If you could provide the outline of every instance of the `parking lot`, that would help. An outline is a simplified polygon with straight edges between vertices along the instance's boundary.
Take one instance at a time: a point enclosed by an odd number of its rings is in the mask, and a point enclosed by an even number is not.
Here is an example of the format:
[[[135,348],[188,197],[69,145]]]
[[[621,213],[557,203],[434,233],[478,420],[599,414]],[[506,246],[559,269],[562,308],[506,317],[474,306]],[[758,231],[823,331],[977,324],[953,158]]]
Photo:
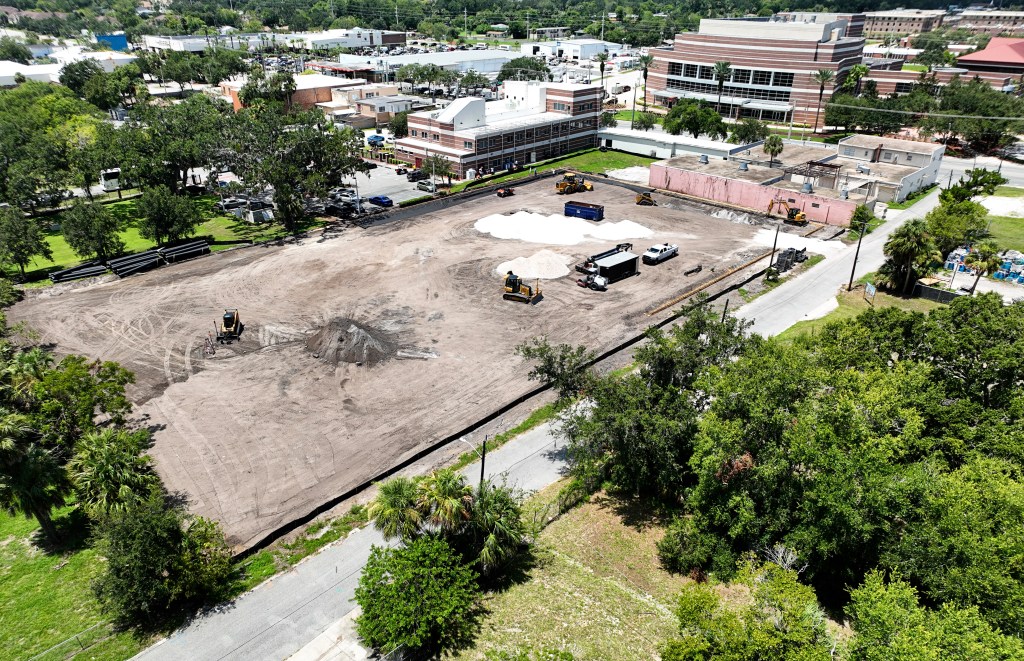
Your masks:
[[[517,344],[539,335],[600,350],[616,345],[664,316],[646,313],[728,268],[765,251],[756,226],[712,217],[708,208],[658,196],[659,207],[637,207],[629,190],[601,182],[579,198],[606,207],[601,224],[560,216],[566,197],[555,195],[551,178],[520,187],[512,198],[484,196],[411,218],[366,228],[353,227],[295,244],[230,250],[111,283],[41,291],[10,309],[11,322],[26,322],[59,351],[118,361],[138,375],[130,394],[137,405],[137,423],[155,431],[151,456],[168,489],[188,495],[194,512],[220,520],[232,543],[240,548],[529,390],[528,366],[514,354]],[[638,251],[662,242],[680,245],[680,255],[598,292],[579,287],[571,265],[617,244],[616,232],[632,226]],[[530,306],[502,300],[501,276],[508,263],[521,259],[546,269],[541,302]],[[403,176],[381,166],[360,179],[360,192],[387,194],[397,201],[420,194]],[[240,342],[205,351],[203,346],[225,308],[238,308],[244,328]],[[528,227],[509,216],[513,212],[542,220]],[[685,275],[696,264],[704,265],[701,274]]]

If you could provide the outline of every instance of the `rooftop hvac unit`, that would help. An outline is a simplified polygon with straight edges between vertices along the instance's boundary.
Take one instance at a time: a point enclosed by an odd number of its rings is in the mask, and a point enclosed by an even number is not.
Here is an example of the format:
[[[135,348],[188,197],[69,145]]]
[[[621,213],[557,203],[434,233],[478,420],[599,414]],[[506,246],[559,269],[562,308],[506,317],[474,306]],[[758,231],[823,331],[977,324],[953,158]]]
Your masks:
[[[708,164],[709,162],[708,156],[705,154],[701,154],[699,158],[699,163],[704,164]]]
[[[804,182],[802,188],[802,192],[805,193],[813,193],[813,187],[811,183],[809,182]]]
[[[870,167],[863,165],[858,164],[857,167],[857,171],[866,174],[870,174],[871,170]]]
[[[739,171],[748,171],[749,169],[748,164],[745,162],[741,162],[738,168]]]

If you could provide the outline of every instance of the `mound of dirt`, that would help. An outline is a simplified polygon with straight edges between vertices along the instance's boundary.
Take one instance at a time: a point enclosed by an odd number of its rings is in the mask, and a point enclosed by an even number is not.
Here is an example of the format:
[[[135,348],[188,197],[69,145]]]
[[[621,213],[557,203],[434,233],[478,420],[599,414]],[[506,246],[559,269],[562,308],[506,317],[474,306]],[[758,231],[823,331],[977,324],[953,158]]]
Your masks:
[[[360,364],[370,366],[383,362],[394,356],[399,347],[386,333],[348,318],[334,318],[306,340],[306,348],[313,356],[326,363],[336,365],[343,362]]]

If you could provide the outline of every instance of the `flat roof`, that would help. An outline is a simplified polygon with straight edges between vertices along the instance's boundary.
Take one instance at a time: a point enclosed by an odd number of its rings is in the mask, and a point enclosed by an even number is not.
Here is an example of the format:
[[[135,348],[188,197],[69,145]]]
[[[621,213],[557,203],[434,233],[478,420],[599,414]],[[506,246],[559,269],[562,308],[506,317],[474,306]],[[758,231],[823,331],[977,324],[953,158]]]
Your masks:
[[[857,134],[840,140],[838,144],[842,146],[851,146],[866,149],[874,149],[881,145],[885,149],[930,155],[940,150],[944,150],[944,145],[907,140]]]
[[[647,138],[661,143],[691,146],[716,151],[732,151],[742,149],[741,145],[726,142],[692,137],[688,135],[673,135],[667,132],[655,131],[644,131],[613,127],[603,127],[598,129],[600,134],[633,138]]]
[[[459,50],[424,54],[410,54],[386,56],[361,56],[346,54],[338,55],[338,64],[352,66],[362,65],[366,67],[380,68],[387,67],[399,67],[406,64],[420,64],[427,62],[442,66],[492,60],[498,60],[509,61],[523,55],[517,51],[485,50]]]
[[[599,267],[610,267],[627,262],[636,260],[638,256],[630,252],[621,252],[595,261],[594,264]]]
[[[946,10],[916,10],[896,9],[894,10],[889,10],[873,12],[865,12],[865,16],[870,17],[891,17],[898,18],[921,17],[929,16],[934,17],[945,16]]]
[[[352,79],[313,73],[311,74],[302,74],[294,76],[296,91],[309,89],[350,87],[357,86],[365,82],[364,80]],[[223,81],[221,84],[230,88],[236,88],[240,89],[247,81],[247,76],[242,76],[228,81]]]
[[[901,165],[883,161],[879,162],[869,163],[859,160],[846,157],[839,157],[828,162],[843,166],[840,177],[844,178],[848,176],[852,179],[871,179],[894,183],[898,183],[904,178],[918,172],[922,168],[911,165]],[[857,172],[857,166],[863,166],[869,169],[870,173]]]
[[[680,169],[708,174],[725,178],[741,180],[759,184],[764,184],[785,175],[781,169],[753,164],[748,164],[746,170],[740,170],[741,160],[727,160],[716,157],[710,157],[707,163],[701,163],[697,154],[685,154],[658,162],[659,164]]]

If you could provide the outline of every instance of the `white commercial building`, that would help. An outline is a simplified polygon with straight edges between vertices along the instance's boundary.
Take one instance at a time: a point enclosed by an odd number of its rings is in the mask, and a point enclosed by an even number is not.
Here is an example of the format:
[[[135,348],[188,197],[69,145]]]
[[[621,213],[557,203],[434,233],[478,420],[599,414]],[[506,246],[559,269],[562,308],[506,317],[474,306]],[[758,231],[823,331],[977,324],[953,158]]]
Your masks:
[[[117,51],[86,51],[77,46],[55,51],[49,55],[62,66],[75,62],[87,59],[91,59],[97,62],[105,72],[110,72],[119,67],[131,63],[137,59],[135,55]]]
[[[525,43],[520,46],[522,55],[541,56],[548,58],[555,57],[567,60],[581,61],[592,59],[602,52],[607,52],[611,57],[626,49],[624,45],[595,39],[584,38],[580,39]]]
[[[369,57],[344,54],[338,56],[338,64],[355,68],[365,68],[369,67],[378,72],[392,72],[407,64],[434,64],[444,69],[464,73],[472,70],[482,74],[497,73],[503,65],[519,56],[513,52],[498,50],[467,50],[419,54],[409,54],[393,56]]]
[[[274,46],[309,50],[340,47],[342,48],[385,47],[405,45],[406,36],[405,32],[353,28],[329,30],[318,32],[280,33],[247,33],[216,34],[205,36],[165,36],[147,35],[143,36],[143,44],[146,49],[162,51],[166,50],[199,53],[213,46],[242,50],[257,50]]]

